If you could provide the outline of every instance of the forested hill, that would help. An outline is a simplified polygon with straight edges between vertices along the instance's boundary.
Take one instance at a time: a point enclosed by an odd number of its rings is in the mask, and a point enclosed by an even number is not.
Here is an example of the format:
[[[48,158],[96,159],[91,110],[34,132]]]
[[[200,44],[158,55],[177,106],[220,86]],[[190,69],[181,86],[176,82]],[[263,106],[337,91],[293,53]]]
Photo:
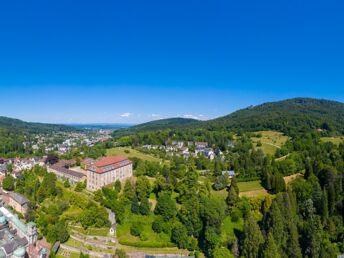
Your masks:
[[[321,129],[326,132],[343,134],[344,130],[344,104],[339,102],[321,99],[301,98],[296,98],[275,102],[271,102],[256,106],[246,108],[235,112],[229,115],[212,120],[206,122],[206,127],[213,128],[226,128],[234,130],[254,131],[263,130],[274,130],[283,132],[287,134],[317,129]]]
[[[271,130],[279,131],[289,135],[302,132],[308,132],[314,130],[318,130],[323,132],[323,134],[344,134],[344,103],[322,99],[302,98],[295,98],[286,100],[266,103],[256,106],[252,106],[232,113],[226,116],[206,121],[200,121],[191,119],[177,118],[166,119],[154,121],[138,125],[125,130],[120,130],[115,133],[115,136],[130,134],[140,132],[154,131],[168,129],[207,129],[211,131],[227,130],[236,131],[248,131]]]
[[[8,130],[12,132],[18,132],[22,134],[31,133],[48,133],[58,131],[76,131],[77,129],[68,126],[55,124],[35,123],[27,122],[17,119],[0,116],[0,129],[3,130]]]
[[[147,131],[156,130],[177,128],[187,126],[198,124],[201,122],[198,120],[187,118],[180,118],[176,117],[176,118],[161,119],[137,125],[130,128],[130,130],[137,131]]]

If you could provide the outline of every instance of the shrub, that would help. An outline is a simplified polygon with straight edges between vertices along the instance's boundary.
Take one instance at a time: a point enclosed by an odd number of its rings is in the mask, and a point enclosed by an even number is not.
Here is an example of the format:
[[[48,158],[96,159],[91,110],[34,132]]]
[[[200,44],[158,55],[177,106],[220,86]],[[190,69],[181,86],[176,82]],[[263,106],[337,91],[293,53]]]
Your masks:
[[[234,222],[238,222],[239,218],[240,220],[241,214],[241,213],[239,209],[237,208],[233,208],[230,215],[231,215],[231,221]]]
[[[138,222],[136,222],[132,224],[130,230],[131,235],[136,236],[140,236],[141,232],[142,232],[143,228],[142,224]]]
[[[152,226],[153,231],[157,233],[161,233],[163,230],[163,221],[161,217],[158,217],[153,221]]]

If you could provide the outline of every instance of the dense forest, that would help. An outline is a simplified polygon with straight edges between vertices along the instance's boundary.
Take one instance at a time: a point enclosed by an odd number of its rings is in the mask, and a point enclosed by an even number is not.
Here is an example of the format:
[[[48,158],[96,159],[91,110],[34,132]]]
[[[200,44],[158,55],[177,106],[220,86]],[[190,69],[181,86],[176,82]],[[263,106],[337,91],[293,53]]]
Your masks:
[[[115,211],[119,224],[126,224],[133,214],[138,214],[143,218],[154,218],[152,226],[154,232],[168,236],[172,243],[183,249],[187,249],[198,258],[200,251],[208,257],[220,258],[229,257],[335,257],[344,251],[343,196],[344,143],[338,146],[331,143],[322,143],[317,134],[308,134],[291,141],[289,147],[293,152],[294,162],[304,173],[288,184],[283,180],[283,166],[269,157],[253,152],[246,159],[244,152],[240,159],[233,162],[246,173],[251,170],[260,177],[263,184],[271,193],[264,198],[240,198],[236,178],[229,180],[225,178],[222,188],[227,192],[226,198],[219,197],[216,193],[222,169],[216,162],[205,177],[200,175],[197,161],[193,159],[185,160],[175,157],[169,165],[149,164],[149,162],[135,161],[136,182],[127,181],[124,186],[111,189],[104,189],[95,193],[97,201]],[[228,218],[235,224],[242,220],[244,224],[242,230],[236,230],[234,236],[226,237],[226,230],[223,226]],[[131,223],[131,234],[142,239],[146,239],[144,227],[138,223]],[[157,205],[152,210],[149,199],[153,194],[157,199]],[[241,151],[245,152],[245,147],[239,147]],[[147,178],[156,178],[153,182]]]

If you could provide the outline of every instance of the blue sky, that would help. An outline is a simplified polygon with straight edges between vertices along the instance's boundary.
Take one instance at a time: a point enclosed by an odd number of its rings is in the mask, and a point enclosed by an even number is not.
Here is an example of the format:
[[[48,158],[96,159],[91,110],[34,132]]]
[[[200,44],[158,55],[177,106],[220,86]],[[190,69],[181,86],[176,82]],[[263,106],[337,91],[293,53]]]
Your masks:
[[[227,114],[240,108],[265,102],[300,96],[334,99],[344,102],[344,28],[343,1],[292,1],[200,1],[186,0],[156,1],[101,1],[74,0],[42,1],[17,0],[0,2],[0,114],[32,121],[61,123],[84,122],[106,122],[137,123],[160,118],[179,116],[207,119]]]

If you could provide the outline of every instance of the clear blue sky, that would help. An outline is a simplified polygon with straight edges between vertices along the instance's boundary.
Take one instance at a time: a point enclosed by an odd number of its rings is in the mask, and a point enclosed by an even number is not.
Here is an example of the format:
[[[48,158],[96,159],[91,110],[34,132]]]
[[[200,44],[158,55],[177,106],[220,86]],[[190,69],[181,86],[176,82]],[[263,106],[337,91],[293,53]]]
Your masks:
[[[104,1],[70,0],[46,1],[11,0],[0,2],[0,115],[15,117],[30,121],[53,122],[111,122],[136,123],[164,117],[181,116],[205,119],[227,114],[239,108],[264,102],[299,96],[326,98],[344,101],[344,1],[291,0],[283,1],[213,1],[188,0],[144,1]]]

